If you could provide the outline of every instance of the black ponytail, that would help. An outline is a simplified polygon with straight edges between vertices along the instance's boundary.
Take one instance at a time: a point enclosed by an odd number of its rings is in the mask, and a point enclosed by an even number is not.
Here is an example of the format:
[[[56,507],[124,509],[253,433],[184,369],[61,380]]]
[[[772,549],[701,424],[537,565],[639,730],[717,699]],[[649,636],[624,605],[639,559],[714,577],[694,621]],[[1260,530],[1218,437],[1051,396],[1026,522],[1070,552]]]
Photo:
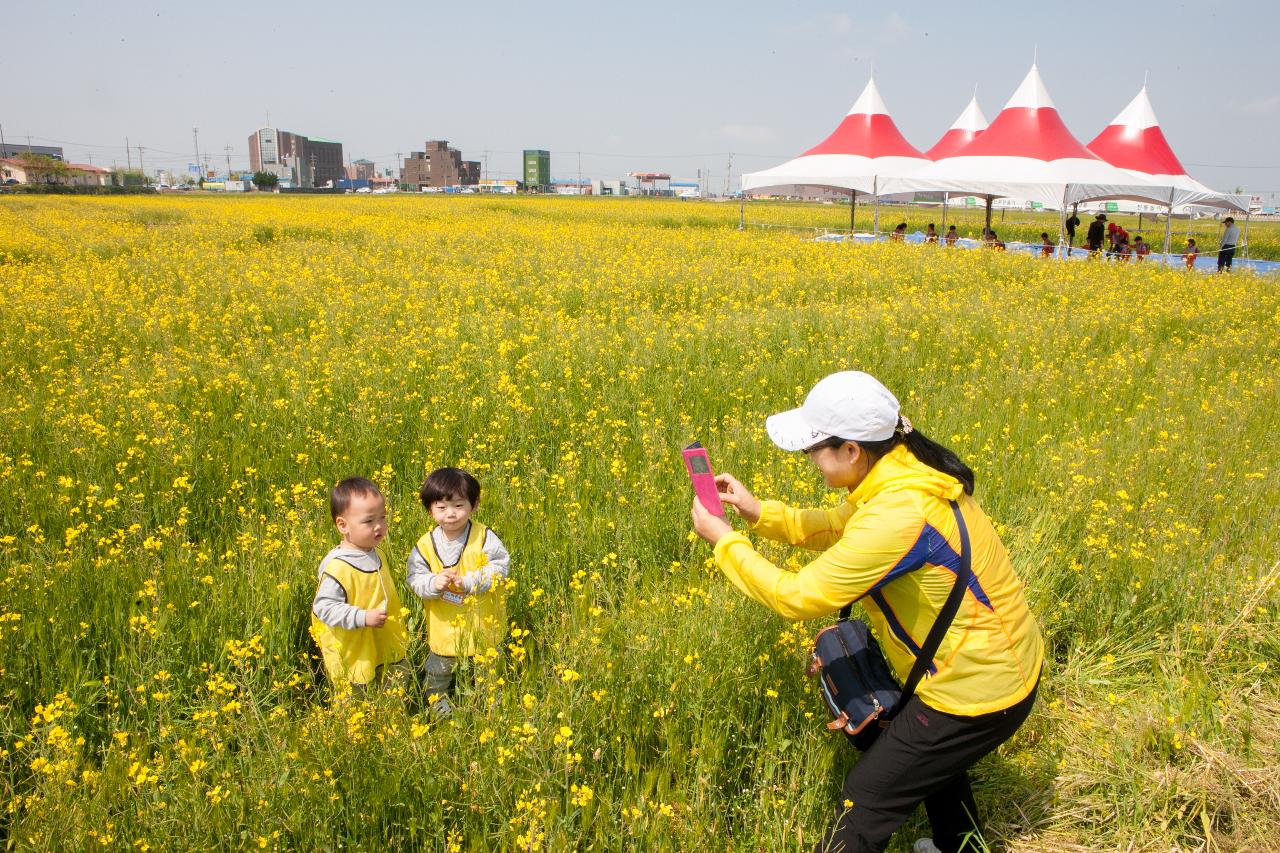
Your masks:
[[[900,418],[898,428],[890,439],[879,441],[859,441],[855,442],[870,455],[873,464],[897,445],[904,444],[917,459],[932,468],[955,478],[963,484],[965,493],[973,495],[975,480],[974,471],[957,457],[952,451],[932,440]]]

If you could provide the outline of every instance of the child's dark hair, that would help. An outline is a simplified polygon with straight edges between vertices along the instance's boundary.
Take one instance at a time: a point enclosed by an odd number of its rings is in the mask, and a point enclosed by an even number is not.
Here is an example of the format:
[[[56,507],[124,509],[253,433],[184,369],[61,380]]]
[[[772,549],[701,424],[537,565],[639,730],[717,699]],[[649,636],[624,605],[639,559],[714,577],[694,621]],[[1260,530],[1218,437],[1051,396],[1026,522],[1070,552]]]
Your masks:
[[[475,508],[480,498],[481,486],[477,479],[467,471],[454,467],[443,467],[430,472],[420,490],[419,496],[423,506],[429,510],[433,502],[458,497],[464,498]]]
[[[330,504],[331,516],[334,521],[347,510],[356,495],[366,496],[370,495],[382,497],[381,493],[377,485],[369,479],[354,475],[343,480],[331,489],[330,496]]]
[[[975,483],[975,473],[949,449],[933,441],[912,426],[909,431],[900,417],[898,427],[891,438],[879,441],[853,441],[868,454],[872,465],[899,444],[905,444],[914,456],[929,467],[954,477],[962,483],[966,494],[973,495]],[[839,447],[847,440],[834,437],[820,442],[811,449],[824,446]]]

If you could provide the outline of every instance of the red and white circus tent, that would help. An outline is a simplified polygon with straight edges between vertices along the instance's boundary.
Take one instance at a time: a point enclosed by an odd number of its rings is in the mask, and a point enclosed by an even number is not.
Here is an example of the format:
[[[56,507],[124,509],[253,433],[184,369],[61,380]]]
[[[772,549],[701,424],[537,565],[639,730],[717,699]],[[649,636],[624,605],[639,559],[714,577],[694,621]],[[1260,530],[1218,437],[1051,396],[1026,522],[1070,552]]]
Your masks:
[[[1162,204],[1168,202],[1170,186],[1111,165],[1087,149],[1067,129],[1051,99],[1034,63],[1031,69],[999,115],[986,130],[958,151],[907,177],[895,179],[882,185],[882,192],[939,191],[986,196],[989,202],[994,197],[1015,197],[1060,210],[1073,203],[1099,199],[1130,199]]]
[[[767,190],[789,195],[803,195],[806,187],[839,188],[858,194],[882,195],[880,188],[887,179],[911,174],[930,164],[930,160],[904,138],[889,113],[872,77],[847,115],[827,138],[798,157],[772,168],[742,175],[742,193]]]
[[[939,160],[953,155],[980,135],[989,125],[977,102],[975,95],[957,119],[932,148],[925,152],[925,156],[932,160]]]
[[[1217,192],[1189,176],[1169,145],[1156,117],[1145,86],[1115,119],[1088,144],[1089,150],[1112,165],[1172,187],[1173,193],[1168,199],[1170,208],[1186,205],[1199,205],[1248,212],[1248,196]]]

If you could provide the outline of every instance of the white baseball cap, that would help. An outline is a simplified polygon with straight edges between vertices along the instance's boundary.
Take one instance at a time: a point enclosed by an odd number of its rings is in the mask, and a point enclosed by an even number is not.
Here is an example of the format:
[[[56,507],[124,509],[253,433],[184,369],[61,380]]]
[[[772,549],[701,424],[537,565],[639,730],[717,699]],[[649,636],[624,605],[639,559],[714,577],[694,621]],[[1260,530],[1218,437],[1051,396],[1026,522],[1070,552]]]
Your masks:
[[[899,425],[899,401],[883,384],[869,374],[859,371],[841,371],[823,378],[812,388],[801,407],[770,416],[766,420],[766,429],[771,440],[781,448],[788,451],[802,450],[826,439],[834,437],[856,441],[880,441],[890,439]]]

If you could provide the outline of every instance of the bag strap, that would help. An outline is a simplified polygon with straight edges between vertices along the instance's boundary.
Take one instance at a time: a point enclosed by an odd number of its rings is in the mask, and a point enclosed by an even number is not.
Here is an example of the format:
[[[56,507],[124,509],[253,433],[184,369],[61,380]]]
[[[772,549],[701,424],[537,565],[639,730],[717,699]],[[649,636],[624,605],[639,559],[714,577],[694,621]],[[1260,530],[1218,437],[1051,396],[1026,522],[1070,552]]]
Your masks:
[[[960,564],[954,584],[919,653],[901,693],[899,700],[888,716],[892,717],[911,699],[919,682],[938,649],[956,614],[963,599],[972,575],[970,543],[966,524],[956,501],[949,502],[957,523],[961,542]]]
[[[902,690],[899,700],[891,711],[884,716],[886,720],[893,717],[912,697],[918,684],[951,625],[963,599],[972,575],[971,551],[967,527],[956,501],[949,502],[957,523],[961,542],[960,563],[953,586],[919,652]],[[840,609],[839,620],[844,621],[850,617],[852,602]]]

